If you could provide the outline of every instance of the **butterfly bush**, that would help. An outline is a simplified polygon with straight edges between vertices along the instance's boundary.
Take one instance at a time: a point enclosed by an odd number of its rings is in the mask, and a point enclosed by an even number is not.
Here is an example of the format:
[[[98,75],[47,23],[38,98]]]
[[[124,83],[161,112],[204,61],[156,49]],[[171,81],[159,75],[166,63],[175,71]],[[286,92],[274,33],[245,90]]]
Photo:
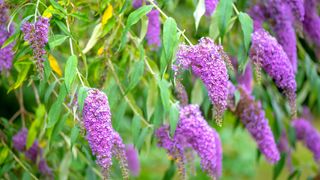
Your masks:
[[[266,15],[266,11],[267,11],[265,7],[264,6],[260,4],[257,4],[253,6],[249,9],[248,13],[251,17],[253,19],[253,23],[254,31],[259,29],[263,27],[262,26],[264,22],[264,20],[265,22],[267,18]]]
[[[285,0],[285,2],[290,8],[293,13],[293,14],[298,21],[302,22],[304,19],[305,11],[303,3],[304,3],[304,0]]]
[[[82,115],[85,129],[87,133],[86,137],[88,141],[93,154],[97,157],[97,162],[108,174],[108,170],[112,164],[112,156],[114,155],[120,160],[121,168],[123,171],[123,176],[127,177],[128,175],[126,171],[127,169],[127,162],[125,151],[125,147],[120,136],[113,128],[111,122],[111,114],[107,96],[102,92],[96,89],[90,89],[85,100]]]
[[[294,19],[290,8],[287,3],[283,1],[275,0],[269,0],[266,8],[270,17],[271,20],[273,21],[272,26],[273,30],[275,33],[277,40],[279,43],[283,48],[283,49],[286,53],[291,63],[293,71],[296,72],[297,68],[297,60],[296,37],[294,29],[293,24]]]
[[[148,45],[153,46],[153,50],[161,45],[161,36],[160,38],[161,33],[161,29],[160,14],[158,10],[157,9],[153,9],[147,14],[148,18],[148,26],[147,30],[146,37],[148,44]],[[135,0],[132,2],[132,6],[136,9],[142,6],[145,1],[143,0]]]
[[[260,102],[255,102],[254,99],[246,89],[240,85],[236,88],[229,82],[229,98],[234,100],[234,93],[237,89],[240,93],[240,99],[236,107],[233,100],[230,101],[231,104],[227,106],[234,112],[236,116],[240,118],[245,127],[251,135],[256,142],[260,151],[266,158],[269,163],[275,164],[280,159],[280,155],[275,142],[273,134],[266,118]]]
[[[320,26],[320,18],[318,14],[317,13],[317,2],[314,0],[305,0],[304,2],[305,14],[303,24],[303,29],[307,37],[318,47],[320,47],[320,30],[319,32]]]
[[[215,10],[217,5],[219,2],[219,0],[205,0],[205,15],[207,16],[211,16]]]
[[[36,61],[36,64],[41,76],[42,76],[43,72],[43,63],[45,60],[43,56],[47,53],[46,52],[44,48],[48,41],[49,21],[49,19],[43,17],[39,17],[37,21],[34,24],[32,23],[27,22],[22,25],[22,30],[24,34],[24,40],[30,43],[31,46],[33,50],[33,54]]]
[[[288,98],[290,106],[291,106],[292,116],[295,116],[296,112],[296,108],[295,101],[296,95],[295,93],[296,89],[296,85],[295,76],[292,67],[288,58],[286,54],[281,46],[274,37],[273,37],[267,32],[263,29],[259,29],[253,33],[252,38],[252,45],[250,51],[250,57],[254,63],[262,67],[266,71],[268,75],[272,77],[276,84],[279,89],[283,90],[285,94]]]
[[[206,87],[211,101],[215,108],[216,112],[216,120],[219,125],[221,125],[223,112],[226,110],[227,102],[228,91],[227,86],[229,76],[228,75],[225,60],[227,56],[223,50],[222,46],[214,44],[212,40],[208,38],[203,38],[199,40],[199,44],[192,46],[185,45],[181,45],[177,53],[177,63],[178,67],[183,69],[187,69],[191,68],[193,73],[202,80]]]
[[[138,152],[134,146],[133,144],[130,144],[126,145],[126,155],[128,162],[128,168],[133,176],[138,176],[140,173],[140,165]]]
[[[295,130],[297,139],[303,141],[307,148],[313,153],[314,157],[315,160],[319,162],[320,160],[320,134],[309,121],[306,120],[301,118],[297,118],[299,119],[295,119],[292,123],[292,125]]]
[[[1,13],[0,20],[0,72],[2,71],[11,69],[12,65],[13,57],[13,51],[12,49],[14,45],[14,43],[10,43],[10,44],[3,48],[1,48],[1,47],[8,38],[13,34],[14,30],[14,29],[13,25],[10,26],[8,31],[7,26],[7,25],[9,21],[8,9],[6,7],[3,1],[0,1],[0,15]]]
[[[158,145],[163,148],[166,149],[169,155],[178,162],[178,166],[180,170],[184,174],[184,168],[183,168],[185,161],[185,151],[191,148],[197,153],[201,160],[201,165],[202,169],[208,173],[211,177],[216,178],[221,176],[222,166],[222,148],[220,139],[218,133],[214,129],[209,126],[201,114],[200,110],[198,105],[189,105],[180,108],[179,122],[178,122],[173,139],[169,135],[169,127],[167,126],[160,127],[156,132],[156,136],[159,140]]]
[[[17,150],[21,152],[24,152],[26,157],[31,161],[34,162],[36,162],[39,170],[43,175],[52,176],[52,172],[43,156],[42,148],[39,146],[38,141],[35,141],[29,149],[26,148],[26,146],[28,131],[26,128],[22,128],[16,135],[14,135],[12,139],[14,148]]]

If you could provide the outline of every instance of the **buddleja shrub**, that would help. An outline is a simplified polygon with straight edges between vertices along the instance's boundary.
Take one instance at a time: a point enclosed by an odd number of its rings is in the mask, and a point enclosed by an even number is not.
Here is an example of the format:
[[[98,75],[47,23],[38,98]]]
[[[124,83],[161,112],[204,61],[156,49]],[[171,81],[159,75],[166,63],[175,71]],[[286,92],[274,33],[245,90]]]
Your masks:
[[[4,179],[191,179],[209,179],[286,178],[319,178],[320,142],[317,117],[320,113],[320,80],[319,76],[320,20],[316,0],[236,0],[182,0],[138,0],[72,1],[38,0],[24,1],[12,0],[6,1],[0,0],[0,105],[0,141],[0,176]]]

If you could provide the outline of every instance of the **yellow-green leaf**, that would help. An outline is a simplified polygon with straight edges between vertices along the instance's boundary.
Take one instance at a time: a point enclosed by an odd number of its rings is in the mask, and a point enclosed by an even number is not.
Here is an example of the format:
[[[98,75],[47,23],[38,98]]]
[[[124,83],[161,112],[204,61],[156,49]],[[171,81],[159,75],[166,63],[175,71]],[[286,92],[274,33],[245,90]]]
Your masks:
[[[48,58],[50,65],[50,66],[54,72],[55,72],[60,76],[62,76],[62,71],[57,61],[53,55],[49,54]]]
[[[83,51],[84,55],[85,54],[92,49],[92,48],[97,42],[99,38],[102,33],[102,23],[100,23],[96,25],[88,42],[86,46]]]
[[[101,23],[103,27],[106,23],[107,25],[108,20],[112,17],[113,10],[113,6],[112,5],[108,5],[108,6],[104,12],[104,14],[103,14],[101,22]]]

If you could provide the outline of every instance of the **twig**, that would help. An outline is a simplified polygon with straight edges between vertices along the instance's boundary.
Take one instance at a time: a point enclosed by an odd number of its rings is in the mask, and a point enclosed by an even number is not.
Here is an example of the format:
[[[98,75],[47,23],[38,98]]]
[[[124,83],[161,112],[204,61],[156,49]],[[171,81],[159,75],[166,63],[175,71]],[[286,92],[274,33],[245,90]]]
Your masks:
[[[35,96],[36,101],[39,106],[41,103],[39,96],[38,90],[37,89],[34,83],[34,81],[32,81],[32,86]]]

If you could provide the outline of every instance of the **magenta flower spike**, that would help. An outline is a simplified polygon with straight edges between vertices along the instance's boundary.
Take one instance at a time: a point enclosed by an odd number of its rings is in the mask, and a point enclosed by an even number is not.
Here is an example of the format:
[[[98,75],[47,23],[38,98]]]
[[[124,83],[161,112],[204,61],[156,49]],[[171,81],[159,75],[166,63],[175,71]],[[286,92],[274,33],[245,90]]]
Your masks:
[[[207,16],[211,16],[214,12],[219,2],[219,0],[205,0],[205,15]]]
[[[128,167],[130,171],[133,176],[139,176],[140,172],[140,166],[139,155],[137,149],[132,145],[134,144],[130,144],[126,145],[126,155],[128,162]]]

